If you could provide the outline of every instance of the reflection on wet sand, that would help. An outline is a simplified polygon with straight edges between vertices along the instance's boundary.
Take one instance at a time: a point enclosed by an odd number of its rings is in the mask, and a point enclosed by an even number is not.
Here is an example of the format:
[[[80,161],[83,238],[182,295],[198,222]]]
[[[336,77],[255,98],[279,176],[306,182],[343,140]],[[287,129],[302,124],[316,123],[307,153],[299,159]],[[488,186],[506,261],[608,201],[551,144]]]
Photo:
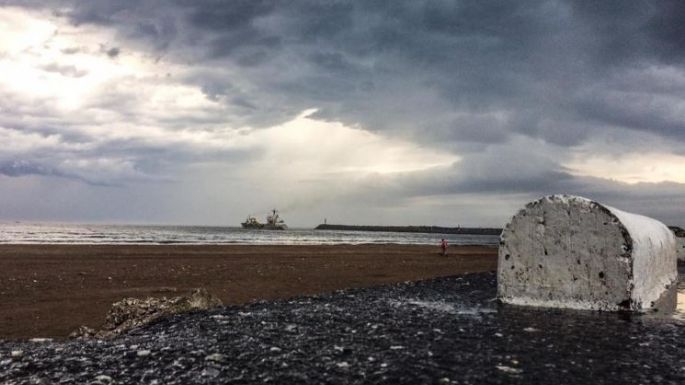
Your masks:
[[[685,287],[680,287],[677,294],[677,298],[676,309],[674,313],[674,318],[676,318],[685,321]],[[681,286],[685,286],[682,282],[681,281]]]
[[[658,318],[667,318],[685,321],[685,265],[679,265],[679,277],[677,285],[675,285],[662,296],[653,307],[654,312],[648,315]]]
[[[676,301],[675,308],[673,314],[673,318],[680,320],[685,321],[685,264],[681,264],[678,266],[679,270],[679,278],[678,283],[676,289]]]
[[[678,283],[676,286],[676,302],[673,317],[680,320],[685,321],[685,264],[679,264],[678,268],[679,270],[679,278]]]

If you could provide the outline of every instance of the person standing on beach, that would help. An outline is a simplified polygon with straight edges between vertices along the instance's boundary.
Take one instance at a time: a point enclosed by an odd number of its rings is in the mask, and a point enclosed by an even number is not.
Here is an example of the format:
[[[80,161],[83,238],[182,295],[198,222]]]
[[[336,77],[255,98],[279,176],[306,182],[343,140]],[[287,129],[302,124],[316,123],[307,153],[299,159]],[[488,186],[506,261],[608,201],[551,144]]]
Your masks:
[[[441,241],[440,245],[442,252],[442,256],[447,256],[447,252],[448,242],[443,238]]]

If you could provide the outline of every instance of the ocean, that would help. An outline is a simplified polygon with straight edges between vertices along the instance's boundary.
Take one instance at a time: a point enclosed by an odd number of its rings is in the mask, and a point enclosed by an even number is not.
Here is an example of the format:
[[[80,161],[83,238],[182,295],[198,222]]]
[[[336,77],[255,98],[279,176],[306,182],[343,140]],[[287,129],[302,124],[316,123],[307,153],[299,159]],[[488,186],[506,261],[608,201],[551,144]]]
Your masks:
[[[437,245],[443,236],[452,245],[498,245],[500,236],[486,235],[439,234],[318,230],[309,229],[267,230],[252,230],[233,227],[189,226],[131,225],[79,224],[12,222],[0,222],[0,244],[228,244],[281,245],[324,245],[347,244],[395,244],[418,245]]]

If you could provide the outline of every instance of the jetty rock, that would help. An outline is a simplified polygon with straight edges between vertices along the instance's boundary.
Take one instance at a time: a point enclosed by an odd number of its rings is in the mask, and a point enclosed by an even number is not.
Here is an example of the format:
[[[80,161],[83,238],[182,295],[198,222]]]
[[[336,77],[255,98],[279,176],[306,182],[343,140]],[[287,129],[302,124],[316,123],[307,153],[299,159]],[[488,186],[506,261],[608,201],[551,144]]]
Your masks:
[[[676,239],[672,231],[659,221],[643,216],[622,211],[582,197],[566,195],[551,195],[529,203],[513,217],[501,234],[498,261],[498,297],[504,304],[612,311],[626,310],[639,311],[650,308],[668,288],[677,281]]]

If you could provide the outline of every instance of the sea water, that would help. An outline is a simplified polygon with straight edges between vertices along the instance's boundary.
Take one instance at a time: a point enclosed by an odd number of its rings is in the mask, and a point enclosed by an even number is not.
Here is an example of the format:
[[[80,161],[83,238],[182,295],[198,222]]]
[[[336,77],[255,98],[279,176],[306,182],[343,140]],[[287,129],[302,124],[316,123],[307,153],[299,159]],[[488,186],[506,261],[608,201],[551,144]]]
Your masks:
[[[125,225],[40,223],[8,222],[0,222],[0,244],[245,244],[268,245],[323,245],[346,244],[395,244],[418,245],[437,245],[442,237],[452,245],[498,245],[499,235],[473,235],[348,231],[301,229],[275,230],[255,230],[230,227],[189,226]]]

